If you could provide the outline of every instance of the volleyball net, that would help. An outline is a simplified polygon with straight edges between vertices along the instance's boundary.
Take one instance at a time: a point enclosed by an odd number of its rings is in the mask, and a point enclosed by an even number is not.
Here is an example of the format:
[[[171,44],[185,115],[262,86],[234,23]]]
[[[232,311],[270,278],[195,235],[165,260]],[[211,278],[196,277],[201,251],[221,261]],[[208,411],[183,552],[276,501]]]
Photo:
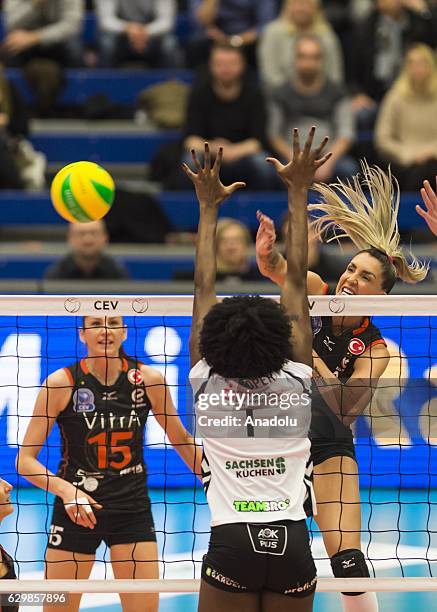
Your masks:
[[[437,590],[437,296],[322,296],[308,299],[314,327],[323,316],[370,316],[384,338],[391,356],[389,365],[378,384],[370,404],[354,424],[354,430],[360,478],[362,524],[360,541],[373,578],[359,579],[359,587],[332,577],[322,538],[313,520],[309,521],[313,554],[321,577],[318,589],[328,591]],[[80,360],[85,356],[85,347],[79,336],[84,316],[105,317],[122,316],[128,333],[123,348],[133,359],[156,368],[165,376],[174,404],[185,427],[195,434],[192,400],[188,390],[189,356],[188,344],[193,297],[121,296],[0,296],[0,476],[14,485],[15,512],[4,520],[0,529],[0,542],[16,560],[20,581],[19,590],[61,590],[57,581],[42,582],[45,549],[50,533],[53,496],[33,487],[15,471],[15,460],[31,417],[36,398],[48,374]],[[209,514],[202,486],[179,458],[153,416],[148,417],[144,443],[144,454],[158,543],[159,581],[123,581],[123,591],[191,592],[198,589],[201,564],[209,540]],[[121,592],[120,580],[113,584],[108,551],[103,544],[97,555],[95,568],[88,583],[65,581],[62,590],[88,592]],[[61,440],[56,425],[39,454],[39,460],[56,474],[61,452]],[[83,473],[81,485],[91,496],[96,490],[96,478]],[[12,591],[11,583],[0,581],[0,592]],[[132,397],[132,407],[143,398]]]

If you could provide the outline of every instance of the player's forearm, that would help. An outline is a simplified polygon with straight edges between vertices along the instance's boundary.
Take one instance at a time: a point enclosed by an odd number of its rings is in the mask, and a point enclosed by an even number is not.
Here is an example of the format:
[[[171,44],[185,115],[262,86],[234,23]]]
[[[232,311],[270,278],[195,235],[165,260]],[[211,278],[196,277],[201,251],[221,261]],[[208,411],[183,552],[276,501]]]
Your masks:
[[[314,369],[316,373],[316,384],[321,395],[330,409],[344,425],[349,426],[353,423],[357,416],[361,414],[371,400],[371,386],[370,381],[357,378],[351,378],[346,383],[342,383],[327,366],[322,359],[316,358],[314,362]]]
[[[187,431],[185,438],[174,443],[174,447],[181,458],[195,475],[199,477],[201,476],[202,451],[200,446],[196,444],[195,440]]]
[[[36,459],[34,457],[24,456],[18,454],[16,465],[18,473],[35,486],[51,493],[57,496],[62,497],[68,488],[73,486],[65,480],[55,475]]]
[[[218,212],[216,207],[207,202],[200,202],[200,216],[196,248],[195,263],[195,272],[194,283],[196,296],[200,296],[208,294],[215,293],[216,269],[216,233]]]
[[[308,232],[307,209],[308,188],[305,186],[299,186],[291,185],[288,189],[288,224],[289,226],[286,243],[286,271],[285,280],[296,286],[301,285],[306,287],[308,263]]]
[[[273,247],[272,252],[266,256],[257,255],[257,264],[262,275],[270,279],[275,283],[281,286],[284,282],[287,271],[287,262],[275,247]]]

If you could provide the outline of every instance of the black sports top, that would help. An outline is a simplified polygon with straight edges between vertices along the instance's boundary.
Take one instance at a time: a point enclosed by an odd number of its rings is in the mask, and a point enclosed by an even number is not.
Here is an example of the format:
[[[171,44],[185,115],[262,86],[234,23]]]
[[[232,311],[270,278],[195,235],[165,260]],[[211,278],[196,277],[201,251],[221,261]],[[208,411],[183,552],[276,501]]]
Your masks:
[[[133,513],[148,506],[146,468],[143,455],[144,430],[151,405],[140,368],[142,364],[130,359],[123,359],[122,370],[117,381],[111,386],[102,385],[89,371],[84,360],[65,368],[73,387],[70,399],[66,407],[57,417],[62,440],[62,456],[57,475],[67,480],[90,495],[103,506],[102,512],[122,512]]]
[[[358,329],[346,329],[339,335],[333,334],[332,317],[313,318],[313,348],[331,371],[344,383],[353,375],[355,361],[368,349],[378,344],[385,344],[379,329],[366,317]],[[316,384],[313,384],[312,409],[311,438],[328,439],[332,441],[340,438],[351,437],[351,429],[343,424],[331,410],[319,391]]]

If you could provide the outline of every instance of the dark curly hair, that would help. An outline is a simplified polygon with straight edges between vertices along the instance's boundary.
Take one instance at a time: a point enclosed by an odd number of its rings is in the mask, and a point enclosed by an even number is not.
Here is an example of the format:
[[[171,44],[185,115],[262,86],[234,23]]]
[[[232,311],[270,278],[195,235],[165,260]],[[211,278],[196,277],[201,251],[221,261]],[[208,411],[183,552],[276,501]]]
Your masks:
[[[286,361],[292,358],[292,352],[290,344],[291,330],[290,320],[278,303],[271,299],[258,296],[228,297],[213,307],[205,317],[200,335],[200,351],[202,356],[217,374],[225,378],[244,379],[252,379],[269,375],[280,370]]]

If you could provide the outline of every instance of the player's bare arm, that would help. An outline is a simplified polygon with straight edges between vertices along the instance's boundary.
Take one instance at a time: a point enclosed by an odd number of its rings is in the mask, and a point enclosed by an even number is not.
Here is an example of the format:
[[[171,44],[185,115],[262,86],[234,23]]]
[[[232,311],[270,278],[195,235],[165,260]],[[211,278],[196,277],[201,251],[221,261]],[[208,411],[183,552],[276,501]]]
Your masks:
[[[141,369],[147,389],[147,393],[151,403],[151,409],[158,423],[166,433],[170,442],[182,459],[196,475],[200,475],[202,456],[201,446],[196,445],[195,440],[185,428],[180,419],[172,400],[169,388],[162,374],[149,366],[142,366]]]
[[[245,183],[238,182],[226,187],[222,184],[219,174],[223,156],[223,148],[220,149],[213,166],[211,163],[211,157],[208,143],[205,143],[205,158],[203,168],[194,150],[192,152],[193,161],[197,172],[192,171],[187,165],[183,163],[183,169],[194,185],[199,205],[199,221],[195,260],[194,295],[193,313],[190,337],[190,363],[192,368],[200,359],[199,343],[200,331],[203,320],[210,309],[217,301],[215,285],[216,277],[216,231],[219,207],[230,195],[240,188],[245,187]]]
[[[287,271],[287,261],[279,251],[276,245],[276,233],[274,223],[272,219],[260,211],[257,211],[257,217],[259,222],[259,226],[256,238],[256,257],[259,270],[266,277],[279,286],[283,285]],[[307,287],[309,295],[323,295],[325,291],[325,283],[319,275],[309,270],[307,276]]]
[[[331,154],[320,157],[329,139],[325,138],[319,146],[313,149],[313,142],[316,128],[312,127],[302,150],[300,144],[298,129],[293,130],[292,160],[285,166],[278,159],[269,158],[287,188],[288,196],[288,229],[286,245],[287,270],[281,292],[281,304],[294,323],[292,327],[292,339],[294,360],[312,366],[312,333],[310,321],[307,294],[308,242],[307,206],[308,190],[313,182],[316,171],[330,158]]]
[[[371,346],[355,361],[353,374],[345,383],[341,382],[318,355],[313,350],[315,377],[315,381],[322,396],[330,408],[343,423],[348,426],[362,413],[369,404],[371,400],[379,379],[385,371],[390,360],[389,350],[383,343]]]
[[[98,509],[102,507],[93,498],[67,481],[55,475],[42,464],[37,458],[42,447],[49,435],[58,416],[66,408],[72,392],[71,382],[65,370],[61,369],[51,374],[43,384],[36,401],[32,418],[30,422],[16,461],[17,471],[35,486],[54,494],[62,499],[67,513],[72,521],[78,524],[92,529],[97,522],[91,506]]]

